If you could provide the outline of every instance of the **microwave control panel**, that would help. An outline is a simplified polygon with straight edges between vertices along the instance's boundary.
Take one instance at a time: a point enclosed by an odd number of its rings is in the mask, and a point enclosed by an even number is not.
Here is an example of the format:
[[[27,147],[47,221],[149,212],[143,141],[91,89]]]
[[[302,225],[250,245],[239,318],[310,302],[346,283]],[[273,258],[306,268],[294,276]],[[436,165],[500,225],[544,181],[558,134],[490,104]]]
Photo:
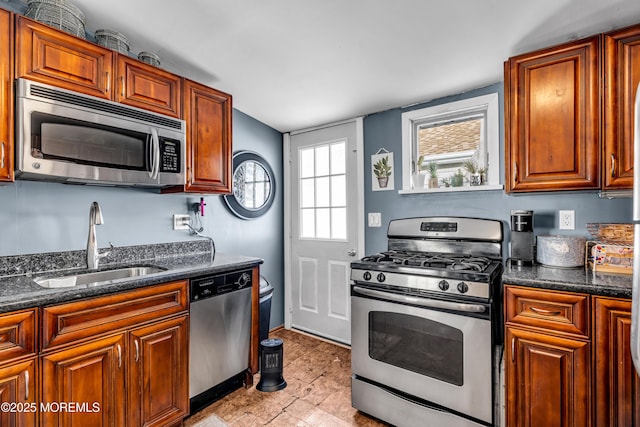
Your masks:
[[[161,156],[160,172],[181,173],[181,157],[180,148],[181,144],[179,140],[160,137],[160,158]]]

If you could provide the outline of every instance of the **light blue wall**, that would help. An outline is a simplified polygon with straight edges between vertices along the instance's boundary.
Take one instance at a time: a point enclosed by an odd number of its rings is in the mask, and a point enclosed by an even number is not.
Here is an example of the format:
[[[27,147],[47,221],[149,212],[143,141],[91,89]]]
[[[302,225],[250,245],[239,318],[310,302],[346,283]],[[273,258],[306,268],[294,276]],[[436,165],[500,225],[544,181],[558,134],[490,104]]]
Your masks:
[[[400,172],[402,160],[401,115],[403,112],[494,92],[498,92],[500,96],[500,170],[501,182],[504,182],[504,153],[503,86],[501,82],[493,85],[465,93],[428,102],[403,109],[398,108],[367,116],[364,121],[365,159],[365,222],[367,212],[381,212],[383,227],[375,228],[367,227],[365,233],[366,253],[375,253],[387,248],[386,230],[389,220],[400,218],[437,215],[456,216],[466,216],[502,220],[505,233],[505,244],[509,241],[509,228],[510,210],[525,209],[534,211],[535,235],[554,233],[574,234],[588,236],[586,224],[590,222],[629,222],[631,218],[631,199],[618,199],[610,200],[598,198],[597,192],[561,192],[540,194],[506,195],[504,190],[498,191],[400,195],[397,190],[402,188],[402,176]],[[369,176],[371,169],[371,155],[375,154],[382,147],[394,153],[395,183],[396,191],[380,191],[372,192]],[[558,230],[557,211],[561,209],[575,209],[576,231]]]
[[[116,246],[125,246],[190,240],[194,238],[184,230],[176,231],[172,229],[172,214],[187,214],[190,204],[199,201],[199,195],[161,194],[156,190],[89,186],[18,180],[14,183],[0,186],[0,256],[86,249],[89,207],[92,201],[99,201],[105,222],[97,228],[98,245],[104,248],[110,241]],[[215,239],[217,251],[259,257],[265,260],[261,272],[275,288],[272,306],[272,326],[283,324],[283,255],[282,134],[245,114],[234,109],[233,118],[233,150],[252,150],[262,155],[270,164],[276,176],[276,200],[266,215],[253,221],[240,220],[228,211],[220,196],[205,196],[206,210],[203,219],[204,233]]]

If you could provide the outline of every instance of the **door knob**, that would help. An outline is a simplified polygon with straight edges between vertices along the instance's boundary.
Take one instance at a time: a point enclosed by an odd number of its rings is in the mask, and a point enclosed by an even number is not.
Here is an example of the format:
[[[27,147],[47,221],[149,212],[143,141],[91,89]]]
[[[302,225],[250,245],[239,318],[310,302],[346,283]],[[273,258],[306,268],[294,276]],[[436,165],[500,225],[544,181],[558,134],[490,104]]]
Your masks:
[[[349,255],[347,256],[355,257],[357,253],[356,249],[352,249],[348,250],[347,254]]]

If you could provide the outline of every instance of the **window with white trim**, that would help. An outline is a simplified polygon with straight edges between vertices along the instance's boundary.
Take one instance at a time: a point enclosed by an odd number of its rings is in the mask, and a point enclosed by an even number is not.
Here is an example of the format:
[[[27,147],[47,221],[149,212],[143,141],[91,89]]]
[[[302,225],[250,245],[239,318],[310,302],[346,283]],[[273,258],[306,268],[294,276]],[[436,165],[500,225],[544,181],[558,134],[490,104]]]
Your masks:
[[[430,191],[426,188],[416,188],[412,175],[419,173],[426,174],[428,180],[430,167],[437,169],[438,187],[430,190],[439,191],[446,191],[453,188],[454,175],[462,173],[464,177],[462,186],[468,190],[471,185],[480,185],[475,190],[499,188],[499,123],[498,92],[492,94],[446,103],[402,113],[403,163],[403,192]],[[481,176],[483,180],[479,181],[470,175]]]

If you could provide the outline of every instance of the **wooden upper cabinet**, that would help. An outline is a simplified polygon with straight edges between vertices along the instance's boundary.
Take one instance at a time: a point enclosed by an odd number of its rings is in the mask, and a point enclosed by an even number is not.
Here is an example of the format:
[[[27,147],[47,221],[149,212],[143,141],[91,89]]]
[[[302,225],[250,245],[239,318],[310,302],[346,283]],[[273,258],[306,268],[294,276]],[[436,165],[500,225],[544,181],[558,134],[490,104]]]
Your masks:
[[[595,318],[594,339],[595,360],[594,379],[595,425],[605,427],[640,426],[640,378],[635,371],[631,356],[630,338],[631,334],[631,300],[594,297],[594,314]]]
[[[102,98],[111,99],[112,80],[114,75],[113,70],[113,51],[83,40],[27,18],[20,16],[16,16],[16,77],[21,77]]]
[[[603,113],[604,119],[603,136],[604,140],[603,149],[603,189],[631,189],[633,185],[633,167],[634,160],[633,153],[634,137],[633,133],[635,97],[640,79],[640,25],[604,34],[604,96]]]
[[[189,80],[185,79],[183,86],[184,104],[183,117],[186,122],[187,130],[187,182],[184,188],[180,187],[167,189],[167,192],[181,191],[203,193],[230,193],[232,189],[232,96]]]
[[[13,131],[14,121],[13,114],[14,110],[13,89],[13,53],[13,23],[11,13],[5,10],[0,9],[0,182],[9,182],[13,181]]]
[[[21,16],[17,18],[16,61],[17,77],[22,77],[70,90],[111,100],[174,117],[181,117],[181,77],[114,51],[57,30],[48,26]]]
[[[181,77],[131,58],[121,55],[117,55],[117,91],[115,101],[174,117],[181,118]]]
[[[505,156],[506,190],[511,192],[594,189],[600,187],[599,53],[600,35],[511,58],[505,64]]]

